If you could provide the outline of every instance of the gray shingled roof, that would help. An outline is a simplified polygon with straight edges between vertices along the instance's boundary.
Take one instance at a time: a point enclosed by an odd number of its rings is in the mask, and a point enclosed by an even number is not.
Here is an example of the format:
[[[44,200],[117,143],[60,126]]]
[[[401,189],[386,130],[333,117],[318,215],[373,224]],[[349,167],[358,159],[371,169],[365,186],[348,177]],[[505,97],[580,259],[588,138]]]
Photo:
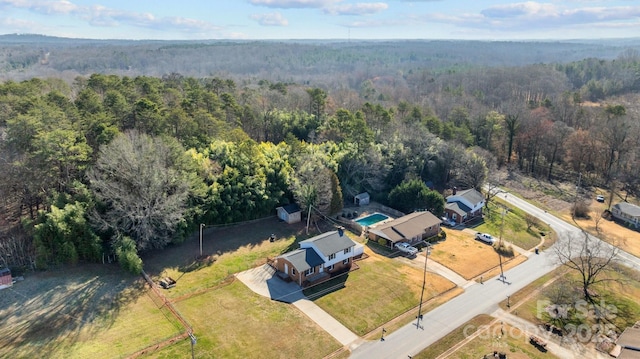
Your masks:
[[[300,211],[300,207],[296,204],[295,203],[291,204],[285,205],[280,208],[282,208],[289,214],[295,213]]]
[[[409,239],[422,234],[430,227],[441,223],[441,220],[436,217],[431,212],[425,211],[423,212],[415,212],[393,220],[369,230],[370,232],[394,242]]]
[[[631,327],[627,327],[619,337],[615,343],[625,348],[636,350],[640,350],[640,329]]]
[[[294,267],[294,268],[300,272],[304,271],[312,267],[315,267],[324,263],[323,259],[311,248],[302,248],[284,254],[278,257],[288,260]]]
[[[640,217],[640,207],[626,202],[622,202],[612,206],[618,208],[621,212],[629,215],[635,217]]]
[[[446,204],[445,207],[446,209],[451,210],[462,216],[463,216],[472,210],[461,202],[455,201],[457,202],[451,202]]]
[[[325,257],[327,257],[332,254],[342,251],[347,248],[355,246],[355,242],[352,241],[349,237],[344,234],[341,236],[338,231],[330,231],[300,242],[301,246],[304,243],[313,243],[321,252]]]
[[[482,194],[476,190],[472,188],[472,189],[463,190],[456,192],[458,193],[454,196],[459,196],[464,198],[474,205],[475,205],[485,200]],[[447,197],[447,199],[452,196],[454,195],[452,195]]]

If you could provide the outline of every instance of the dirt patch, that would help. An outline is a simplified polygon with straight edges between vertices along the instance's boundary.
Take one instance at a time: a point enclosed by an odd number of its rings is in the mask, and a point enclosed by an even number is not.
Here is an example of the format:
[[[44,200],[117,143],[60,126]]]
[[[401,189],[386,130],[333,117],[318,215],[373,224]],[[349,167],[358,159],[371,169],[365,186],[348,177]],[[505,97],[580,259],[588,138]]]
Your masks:
[[[590,219],[576,219],[575,223],[588,232],[640,258],[640,233],[612,220],[601,218],[603,211],[607,209],[607,204],[592,201],[590,205]],[[562,219],[569,222],[573,222],[571,218],[570,212],[562,213]],[[597,221],[597,230],[596,228]]]
[[[601,217],[603,212],[608,208],[609,192],[598,188],[591,190],[583,189],[578,198],[587,202],[590,208],[589,219],[578,218],[574,221],[571,215],[573,204],[576,199],[576,188],[574,183],[551,183],[515,174],[511,174],[505,183],[505,187],[540,207],[556,215],[567,222],[577,225],[592,234],[610,243],[618,246],[622,249],[636,256],[640,256],[640,233],[615,222]],[[618,193],[613,199],[612,204],[624,201],[625,193]],[[596,194],[604,194],[607,199],[605,203],[594,201]]]
[[[534,202],[539,206],[544,209],[551,212],[570,212],[575,195],[575,184],[551,183],[537,179],[523,176],[513,172],[506,176],[507,180],[503,184],[511,191],[516,193],[525,199]]]
[[[491,276],[493,272],[488,272],[498,267],[498,274],[499,271],[500,258],[492,246],[477,241],[471,233],[455,230],[445,230],[447,233],[447,240],[438,243],[434,245],[430,258],[452,270],[468,280],[483,275],[487,278]],[[517,256],[510,258],[502,257],[503,268],[507,268],[505,264],[509,263],[512,267],[516,263],[520,263],[527,259],[522,256]],[[519,257],[523,258],[514,262]]]

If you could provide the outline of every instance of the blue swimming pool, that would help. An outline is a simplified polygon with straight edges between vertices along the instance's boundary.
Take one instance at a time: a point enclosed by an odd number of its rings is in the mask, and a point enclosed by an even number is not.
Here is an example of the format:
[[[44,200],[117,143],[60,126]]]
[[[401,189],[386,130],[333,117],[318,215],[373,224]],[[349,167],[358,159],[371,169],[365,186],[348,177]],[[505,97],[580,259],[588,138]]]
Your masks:
[[[370,226],[381,221],[383,221],[389,219],[390,217],[380,213],[374,213],[355,220],[355,222],[359,223],[362,226]]]

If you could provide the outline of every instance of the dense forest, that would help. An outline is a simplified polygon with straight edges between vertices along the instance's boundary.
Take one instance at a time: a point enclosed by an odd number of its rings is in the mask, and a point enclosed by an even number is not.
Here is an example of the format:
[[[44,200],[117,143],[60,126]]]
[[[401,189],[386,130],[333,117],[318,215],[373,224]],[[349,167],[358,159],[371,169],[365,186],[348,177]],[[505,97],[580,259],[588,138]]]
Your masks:
[[[550,181],[579,179],[587,186],[620,186],[633,196],[640,192],[640,101],[640,56],[637,43],[556,43],[404,42],[357,43],[343,42],[266,42],[234,43],[79,41],[51,38],[8,36],[0,41],[0,187],[0,257],[11,266],[33,268],[100,260],[106,255],[115,255],[123,266],[134,272],[141,270],[141,253],[181,241],[200,224],[228,224],[272,215],[278,205],[295,202],[317,215],[333,215],[358,192],[367,191],[377,200],[406,212],[427,208],[440,215],[443,194],[450,188],[476,188],[500,182],[500,168]],[[588,57],[600,50],[608,55]]]

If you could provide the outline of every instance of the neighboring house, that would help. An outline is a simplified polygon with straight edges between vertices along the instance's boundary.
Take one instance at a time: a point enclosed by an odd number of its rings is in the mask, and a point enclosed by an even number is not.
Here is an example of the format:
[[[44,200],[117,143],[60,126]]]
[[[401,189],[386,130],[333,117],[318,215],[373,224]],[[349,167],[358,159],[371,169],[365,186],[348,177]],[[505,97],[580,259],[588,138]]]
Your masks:
[[[366,192],[358,194],[354,198],[354,204],[359,206],[366,205],[370,203],[370,195]]]
[[[344,234],[344,230],[338,230],[325,233],[300,242],[300,248],[296,250],[278,256],[274,261],[274,265],[278,271],[286,274],[289,278],[297,283],[301,286],[306,286],[330,279],[332,275],[342,273],[350,269],[354,258],[363,254],[364,249],[362,245],[357,244]]]
[[[301,221],[301,210],[297,204],[289,204],[284,206],[276,208],[278,218],[283,221],[289,224],[297,223]]]
[[[446,197],[445,212],[446,217],[451,219],[458,223],[463,223],[477,217],[482,217],[482,210],[485,204],[485,200],[482,194],[475,189],[471,189],[458,191],[454,187],[452,195]]]
[[[627,327],[624,331],[618,338],[616,342],[616,345],[610,355],[619,359],[623,359],[640,358],[640,328],[636,326],[631,327]]]
[[[12,281],[12,277],[11,272],[9,268],[3,268],[1,269],[0,270],[0,289],[5,289],[3,288],[11,287],[13,283]]]
[[[437,235],[440,233],[440,228],[441,220],[430,212],[425,211],[423,212],[415,212],[393,220],[369,229],[367,235],[370,240],[378,242],[382,239],[386,240],[386,245],[393,248],[396,242],[406,242],[412,244]]]
[[[636,228],[640,227],[640,207],[626,202],[622,202],[612,206],[611,211],[612,216],[617,219],[622,221]]]

